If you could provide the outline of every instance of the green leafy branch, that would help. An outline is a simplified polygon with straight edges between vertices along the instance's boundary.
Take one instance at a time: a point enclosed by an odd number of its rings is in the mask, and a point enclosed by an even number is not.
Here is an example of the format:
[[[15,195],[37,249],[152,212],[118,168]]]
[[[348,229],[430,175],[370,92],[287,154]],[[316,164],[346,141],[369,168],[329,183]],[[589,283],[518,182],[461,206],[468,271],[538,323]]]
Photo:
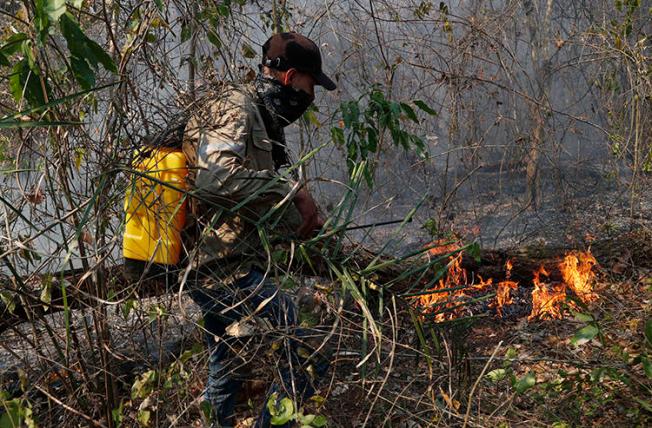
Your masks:
[[[68,12],[65,0],[39,0],[34,3],[34,17],[33,22],[36,38],[32,39],[25,31],[11,35],[0,47],[0,67],[12,67],[8,77],[10,90],[17,104],[24,99],[30,106],[35,107],[47,104],[52,98],[49,80],[39,64],[36,47],[43,46],[49,34],[52,34],[57,27],[66,41],[70,55],[68,59],[68,68],[82,89],[89,90],[95,86],[96,76],[100,65],[110,72],[117,73],[117,68],[113,60],[100,45],[91,39],[85,34],[72,14]],[[13,56],[17,57],[12,65],[11,59]]]
[[[384,133],[388,131],[395,146],[399,146],[408,151],[413,149],[419,155],[423,157],[426,153],[426,144],[421,137],[408,131],[404,125],[405,121],[420,125],[421,122],[414,108],[408,103],[389,100],[378,87],[374,87],[368,96],[366,106],[363,102],[364,96],[357,100],[342,102],[339,109],[342,117],[341,127],[331,127],[331,136],[334,143],[346,149],[347,164],[350,175],[358,163],[368,160],[372,154],[378,153]],[[415,107],[431,116],[437,116],[436,112],[424,102],[420,100],[415,100],[411,102]],[[367,183],[371,188],[373,184],[373,168],[369,162],[363,173]]]
[[[529,372],[519,379],[516,375],[512,366],[518,356],[518,352],[513,348],[509,348],[506,353],[502,367],[489,372],[486,376],[489,380],[495,383],[501,381],[506,378],[508,378],[511,386],[516,394],[523,394],[535,386],[537,381],[534,372]]]
[[[271,425],[275,426],[284,425],[291,421],[296,421],[301,428],[318,428],[327,426],[327,421],[325,417],[321,415],[308,414],[306,415],[300,410],[295,409],[295,406],[291,398],[285,397],[279,400],[277,393],[273,393],[268,400],[266,405],[271,417]]]

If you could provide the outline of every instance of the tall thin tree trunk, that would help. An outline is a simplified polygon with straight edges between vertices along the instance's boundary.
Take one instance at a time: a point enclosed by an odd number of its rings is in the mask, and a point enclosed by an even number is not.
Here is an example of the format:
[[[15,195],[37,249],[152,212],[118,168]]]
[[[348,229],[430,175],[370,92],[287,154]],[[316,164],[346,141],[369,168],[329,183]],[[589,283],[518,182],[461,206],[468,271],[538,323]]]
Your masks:
[[[539,162],[542,148],[544,142],[543,138],[545,122],[541,114],[540,107],[536,106],[531,109],[531,114],[534,120],[534,125],[529,143],[530,144],[526,166],[526,178],[528,202],[535,211],[541,206],[541,199]]]
[[[551,19],[553,0],[543,0],[539,3],[532,0],[524,0],[523,5],[530,36],[530,53],[533,71],[533,80],[532,85],[534,89],[533,99],[530,103],[531,129],[531,134],[526,163],[526,186],[529,205],[535,210],[539,208],[541,204],[540,155],[545,147],[546,140],[545,135],[546,118],[545,106],[548,102],[548,98],[550,91],[550,60],[549,47],[551,35]]]

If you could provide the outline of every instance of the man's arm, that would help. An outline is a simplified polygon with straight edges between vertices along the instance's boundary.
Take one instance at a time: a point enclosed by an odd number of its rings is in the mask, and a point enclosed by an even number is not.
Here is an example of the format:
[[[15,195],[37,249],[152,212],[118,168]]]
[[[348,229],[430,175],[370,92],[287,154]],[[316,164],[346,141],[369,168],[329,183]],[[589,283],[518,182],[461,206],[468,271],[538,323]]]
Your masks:
[[[297,230],[297,235],[301,238],[309,238],[315,235],[318,230],[321,229],[324,223],[318,212],[318,209],[312,196],[304,186],[296,194],[293,201],[302,218],[302,223]]]

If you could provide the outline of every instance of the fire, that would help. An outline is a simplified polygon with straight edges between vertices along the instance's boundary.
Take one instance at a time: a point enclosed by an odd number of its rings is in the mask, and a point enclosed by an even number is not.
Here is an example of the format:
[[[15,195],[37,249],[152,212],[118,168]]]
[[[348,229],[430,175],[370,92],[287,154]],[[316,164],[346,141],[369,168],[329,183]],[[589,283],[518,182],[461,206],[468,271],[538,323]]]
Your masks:
[[[593,291],[592,286],[592,282],[595,276],[592,269],[597,262],[591,253],[587,252],[582,252],[578,253],[570,253],[566,255],[564,259],[559,265],[559,267],[564,283],[568,285],[582,302],[587,303],[596,301],[598,297]]]
[[[562,282],[554,285],[543,284],[540,279],[541,275],[549,276],[542,265],[536,272],[533,279],[534,289],[532,293],[532,311],[528,318],[530,320],[537,318],[550,318],[559,319],[563,318],[562,309],[565,302],[570,308],[578,308],[574,302],[566,302],[567,289],[572,290],[577,297],[584,303],[589,303],[597,300],[598,296],[593,291],[593,282],[595,275],[592,270],[597,261],[590,252],[572,252],[567,254],[558,266],[562,276]]]
[[[549,274],[543,265],[534,272],[533,281],[534,289],[532,292],[532,310],[527,320],[531,320],[537,318],[547,318],[562,319],[561,305],[566,301],[566,287],[564,283],[550,288],[549,286],[541,281],[541,276],[549,277]]]
[[[467,292],[476,293],[493,287],[493,278],[485,279],[478,275],[479,282],[474,283],[470,282],[467,271],[462,266],[463,253],[459,252],[456,256],[450,256],[446,275],[440,279],[435,287],[429,289],[430,293],[424,294],[418,297],[417,304],[426,313],[434,313],[434,321],[439,322],[459,316],[464,308],[464,300],[471,297]],[[502,316],[502,309],[504,305],[511,304],[510,290],[516,288],[518,283],[507,280],[497,284],[497,293],[495,301],[491,303],[489,307],[495,307],[498,313]],[[506,276],[509,280],[512,262],[508,261],[506,265],[508,272]],[[436,254],[444,254],[448,251],[440,252]]]
[[[519,282],[511,281],[511,271],[513,267],[512,261],[508,259],[505,264],[506,274],[506,280],[497,284],[496,297],[495,301],[490,304],[490,307],[495,307],[498,316],[502,317],[503,313],[502,311],[505,306],[513,303],[513,299],[511,297],[511,290],[516,290]]]
[[[511,297],[511,290],[515,290],[518,286],[518,282],[512,281],[503,281],[498,284],[496,294],[496,300],[489,306],[495,307],[498,316],[503,317],[503,309],[506,305],[510,305],[514,302]]]
[[[439,322],[449,319],[454,318],[460,309],[459,302],[465,295],[461,287],[467,284],[467,275],[466,270],[461,266],[462,256],[461,252],[454,256],[450,256],[447,274],[439,280],[436,286],[430,289],[431,293],[425,294],[418,297],[418,305],[427,313],[435,313],[434,321]]]
[[[461,247],[459,242],[453,242],[447,241],[442,239],[435,242],[433,247],[429,249],[427,253],[431,256],[435,256],[434,257],[446,254],[451,253],[461,248]]]
[[[484,279],[478,275],[478,281],[474,282],[462,265],[462,251],[456,255],[450,256],[447,272],[428,293],[416,297],[414,301],[424,314],[434,314],[434,321],[439,322],[461,316],[465,307],[464,302],[481,291],[495,288],[495,297],[489,306],[495,309],[498,316],[502,317],[505,306],[513,304],[512,291],[518,289],[519,283],[511,279],[513,264],[512,259],[505,262],[505,280],[495,284],[492,278]],[[598,296],[593,290],[594,273],[592,268],[598,263],[591,253],[574,251],[567,254],[557,266],[561,275],[562,282],[554,282],[550,280],[550,274],[542,264],[533,274],[532,310],[527,319],[562,319],[564,306],[577,307],[572,301],[567,301],[567,291],[571,290],[584,304],[597,300]],[[443,244],[428,250],[428,255],[437,256],[459,249],[459,244]]]

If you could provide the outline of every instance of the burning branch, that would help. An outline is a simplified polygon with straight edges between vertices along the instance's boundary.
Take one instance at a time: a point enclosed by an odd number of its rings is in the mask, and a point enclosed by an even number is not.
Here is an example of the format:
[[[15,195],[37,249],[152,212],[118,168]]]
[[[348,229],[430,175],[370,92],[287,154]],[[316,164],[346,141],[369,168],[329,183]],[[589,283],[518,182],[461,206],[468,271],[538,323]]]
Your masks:
[[[492,278],[485,280],[479,275],[475,275],[480,280],[474,283],[474,276],[469,274],[463,265],[464,258],[462,252],[450,257],[446,274],[438,282],[436,286],[430,289],[431,293],[422,294],[413,300],[415,306],[419,308],[423,314],[433,318],[437,323],[462,316],[466,302],[478,296],[481,291],[495,290],[495,297],[488,306],[496,310],[497,316],[502,317],[505,306],[513,304],[512,291],[517,290],[520,282],[512,280],[513,263],[511,259],[506,260],[504,268],[504,280],[496,283]],[[575,308],[576,304],[567,300],[567,290],[570,289],[581,302],[588,303],[597,300],[598,296],[593,291],[593,282],[595,275],[592,268],[598,263],[590,252],[569,251],[556,266],[562,280],[554,281],[544,263],[532,272],[532,286],[531,299],[532,309],[527,320],[542,319],[562,319],[564,305]],[[459,248],[448,244],[428,250],[430,255],[440,255]]]

